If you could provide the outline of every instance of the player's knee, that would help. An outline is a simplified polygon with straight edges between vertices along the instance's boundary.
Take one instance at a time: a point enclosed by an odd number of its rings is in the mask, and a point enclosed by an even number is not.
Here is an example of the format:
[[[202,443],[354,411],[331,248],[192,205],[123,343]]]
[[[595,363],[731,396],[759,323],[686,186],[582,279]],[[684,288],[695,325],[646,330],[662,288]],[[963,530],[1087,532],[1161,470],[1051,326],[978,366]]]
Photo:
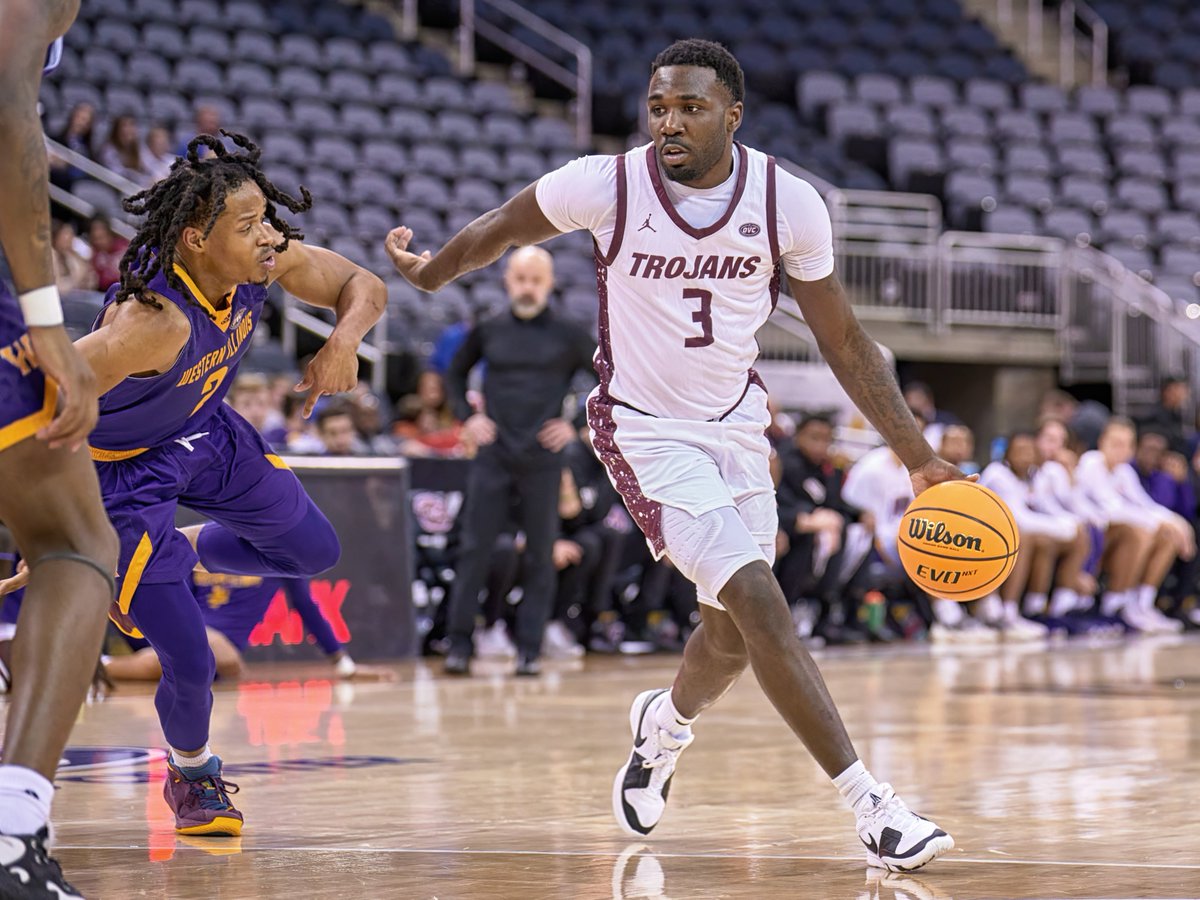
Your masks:
[[[206,640],[202,647],[198,644],[175,648],[157,648],[164,679],[174,683],[177,689],[206,690],[210,687],[217,673],[216,660]]]
[[[330,569],[338,562],[341,552],[340,542],[336,532],[331,523],[318,511],[319,521],[314,523],[312,534],[311,545],[305,548],[304,555],[309,562],[308,571],[304,572],[305,575],[315,575]]]
[[[311,505],[304,519],[278,542],[278,546],[269,551],[272,561],[281,569],[280,574],[295,577],[312,577],[332,568],[340,558],[341,548],[336,531],[328,520],[315,505]]]

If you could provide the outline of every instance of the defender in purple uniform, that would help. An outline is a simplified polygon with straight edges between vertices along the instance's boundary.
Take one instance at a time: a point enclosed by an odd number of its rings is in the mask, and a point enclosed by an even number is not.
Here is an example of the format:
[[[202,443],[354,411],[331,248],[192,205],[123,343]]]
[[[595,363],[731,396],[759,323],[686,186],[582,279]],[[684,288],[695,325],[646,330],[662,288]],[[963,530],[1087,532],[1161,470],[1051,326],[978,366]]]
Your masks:
[[[51,68],[61,55],[61,38],[76,16],[79,0],[0,0],[0,239],[18,295],[0,286],[0,515],[34,570],[12,655],[14,682],[5,729],[0,779],[0,898],[78,898],[45,848],[55,771],[89,684],[104,631],[104,610],[112,596],[117,541],[103,511],[95,471],[81,449],[97,417],[95,378],[66,335],[52,266],[46,152],[36,107],[42,71]]]
[[[113,618],[127,633],[144,637],[156,650],[164,671],[155,700],[171,754],[164,794],[175,814],[177,831],[187,834],[240,834],[243,818],[230,801],[219,760],[208,747],[214,663],[200,611],[187,580],[198,558],[208,571],[257,576],[307,577],[333,566],[341,552],[336,535],[294,475],[247,422],[223,402],[260,318],[268,284],[277,280],[300,300],[337,311],[337,326],[296,389],[309,391],[306,416],[320,395],[350,390],[357,382],[357,347],[385,309],[386,290],[378,278],[333,252],[300,244],[301,235],[278,216],[277,205],[297,213],[312,205],[306,190],[298,200],[276,189],[259,170],[259,148],[238,134],[226,135],[241,149],[230,153],[220,139],[202,134],[190,143],[187,157],[175,162],[168,177],[124,203],[127,210],[146,219],[122,260],[122,281],[111,288],[92,331],[76,344],[94,370],[101,393],[99,421],[89,440],[107,510],[121,540]],[[210,518],[191,543],[173,524],[178,503]]]

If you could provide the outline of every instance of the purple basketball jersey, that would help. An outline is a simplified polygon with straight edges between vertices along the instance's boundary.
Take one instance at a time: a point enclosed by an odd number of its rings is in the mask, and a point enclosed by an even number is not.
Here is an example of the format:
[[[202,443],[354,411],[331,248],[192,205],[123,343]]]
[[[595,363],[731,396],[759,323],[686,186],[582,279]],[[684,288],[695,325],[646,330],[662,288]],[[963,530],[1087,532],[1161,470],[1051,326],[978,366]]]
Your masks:
[[[165,373],[142,378],[129,377],[100,398],[100,419],[90,439],[93,458],[100,460],[123,458],[136,451],[158,446],[199,433],[225,396],[247,349],[267,293],[263,285],[238,285],[224,310],[213,307],[179,266],[175,270],[187,287],[190,297],[175,291],[161,272],[152,279],[147,287],[182,310],[192,328],[188,339],[173,367]],[[115,284],[106,295],[104,306],[93,327],[95,331],[116,294]]]

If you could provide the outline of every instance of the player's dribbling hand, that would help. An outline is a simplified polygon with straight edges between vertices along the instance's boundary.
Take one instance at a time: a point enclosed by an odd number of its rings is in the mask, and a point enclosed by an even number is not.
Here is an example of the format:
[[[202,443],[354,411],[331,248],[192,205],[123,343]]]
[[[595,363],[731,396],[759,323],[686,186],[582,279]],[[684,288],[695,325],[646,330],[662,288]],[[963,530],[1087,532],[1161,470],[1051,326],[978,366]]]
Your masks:
[[[385,240],[385,249],[395,268],[406,280],[419,289],[427,290],[420,277],[422,269],[432,257],[428,250],[418,255],[407,250],[413,236],[413,231],[405,226],[401,226],[390,231]]]
[[[351,391],[357,386],[358,368],[357,347],[337,341],[333,335],[315,355],[306,368],[303,378],[293,389],[299,393],[310,392],[304,405],[303,418],[309,418],[316,404],[322,395],[330,395]]]
[[[16,572],[10,577],[6,579],[0,580],[0,598],[27,586],[29,578],[29,570],[28,565],[23,558],[19,563]]]
[[[923,491],[935,485],[946,481],[961,480],[978,481],[979,475],[967,476],[956,466],[939,457],[934,456],[921,466],[910,471],[910,476],[915,496],[919,496]]]
[[[99,415],[95,374],[75,348],[63,326],[47,327],[30,327],[28,331],[38,365],[45,374],[56,382],[60,390],[60,406],[53,420],[37,432],[37,437],[54,449],[65,447],[74,452],[85,444],[88,436],[95,427]]]

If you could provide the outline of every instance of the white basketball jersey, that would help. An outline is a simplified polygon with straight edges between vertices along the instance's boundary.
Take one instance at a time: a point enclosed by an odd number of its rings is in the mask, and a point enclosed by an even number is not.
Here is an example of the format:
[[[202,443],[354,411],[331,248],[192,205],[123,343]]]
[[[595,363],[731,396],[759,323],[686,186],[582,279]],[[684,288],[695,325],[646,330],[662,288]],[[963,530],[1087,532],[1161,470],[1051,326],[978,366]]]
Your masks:
[[[759,354],[755,334],[777,304],[779,280],[774,158],[735,143],[738,160],[735,190],[726,212],[708,228],[692,228],[677,211],[663,183],[652,144],[617,157],[617,216],[611,246],[596,248],[600,319],[600,340],[596,363],[602,387],[614,401],[658,417],[704,421],[720,419],[738,404],[757,375],[750,368]]]

